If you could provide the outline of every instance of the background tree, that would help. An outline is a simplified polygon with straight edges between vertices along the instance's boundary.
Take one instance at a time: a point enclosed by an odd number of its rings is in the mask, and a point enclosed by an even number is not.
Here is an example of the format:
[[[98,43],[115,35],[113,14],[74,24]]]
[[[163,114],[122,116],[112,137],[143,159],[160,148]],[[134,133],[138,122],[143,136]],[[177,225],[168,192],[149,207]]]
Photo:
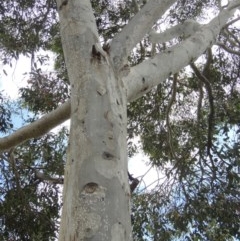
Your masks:
[[[177,238],[189,240],[226,240],[239,237],[239,73],[239,31],[237,23],[239,17],[233,14],[239,5],[240,1],[231,1],[224,6],[218,1],[93,1],[59,1],[57,7],[55,1],[5,1],[0,8],[1,20],[1,41],[2,63],[9,64],[22,53],[32,58],[32,69],[27,86],[20,90],[20,106],[32,111],[32,116],[25,120],[27,126],[0,140],[1,158],[1,196],[0,213],[3,224],[1,230],[3,240],[53,240],[57,234],[60,204],[58,185],[63,183],[63,168],[66,158],[67,129],[62,129],[58,135],[46,132],[71,117],[71,128],[64,180],[64,200],[60,240],[86,239],[91,240],[130,240],[131,230],[129,210],[129,200],[128,175],[132,184],[139,181],[127,174],[126,131],[128,126],[128,137],[129,157],[137,151],[131,139],[140,135],[143,150],[150,158],[150,164],[162,173],[155,188],[150,191],[141,185],[132,195],[132,214],[133,236],[138,240],[173,240]],[[45,74],[40,67],[48,60],[47,56],[37,56],[38,50],[50,50],[56,54],[55,71]],[[11,132],[12,125],[10,115],[12,106],[4,104],[2,99],[1,116],[2,132]],[[212,15],[209,21],[209,11]],[[127,127],[126,112],[128,117]]]

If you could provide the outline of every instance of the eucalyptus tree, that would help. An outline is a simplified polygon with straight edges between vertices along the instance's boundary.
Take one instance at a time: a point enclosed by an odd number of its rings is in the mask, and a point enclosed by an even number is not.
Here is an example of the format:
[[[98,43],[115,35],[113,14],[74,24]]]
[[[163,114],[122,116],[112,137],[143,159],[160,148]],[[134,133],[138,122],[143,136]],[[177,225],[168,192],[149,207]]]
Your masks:
[[[20,91],[25,106],[35,113],[45,114],[40,118],[0,140],[0,147],[3,163],[8,162],[13,171],[10,178],[16,183],[5,196],[5,201],[14,199],[11,190],[20,189],[19,193],[24,193],[15,162],[21,160],[24,164],[28,159],[23,154],[40,144],[30,143],[70,117],[71,123],[64,177],[63,205],[59,240],[132,240],[132,236],[140,240],[170,240],[177,237],[193,240],[225,240],[239,236],[238,220],[239,216],[239,176],[236,169],[239,165],[239,146],[238,142],[239,126],[239,31],[236,24],[240,17],[235,14],[240,5],[240,0],[229,1],[228,5],[222,5],[220,1],[178,1],[174,0],[130,1],[121,1],[57,0],[56,6],[54,1],[25,1],[15,2],[5,1],[1,8],[1,41],[2,61],[6,64],[21,54],[29,55],[33,60],[31,77],[28,86]],[[129,139],[140,134],[143,150],[149,155],[151,164],[161,169],[165,175],[164,179],[152,192],[132,194],[132,209],[133,235],[130,214],[130,198],[129,177],[133,184],[136,179],[127,174],[127,130]],[[44,158],[46,173],[39,173],[35,167],[18,164],[21,171],[25,167],[33,171],[37,180],[44,180],[48,182],[61,183],[62,179],[44,174],[62,175],[62,169],[54,173],[54,167],[63,166],[59,153],[63,156],[61,145],[65,141],[59,139],[55,147],[42,138],[37,141],[43,145],[41,154]],[[43,58],[37,59],[36,52],[41,49],[50,50],[56,53],[55,75],[45,75],[34,61],[44,62]],[[14,236],[23,240],[41,240],[45,238],[46,226],[27,237]],[[39,162],[38,158],[31,157],[31,165]],[[49,158],[54,154],[59,158]],[[53,167],[47,170],[49,163]],[[42,206],[46,205],[43,197]],[[51,202],[57,204],[54,198]],[[37,205],[37,199],[33,206]]]

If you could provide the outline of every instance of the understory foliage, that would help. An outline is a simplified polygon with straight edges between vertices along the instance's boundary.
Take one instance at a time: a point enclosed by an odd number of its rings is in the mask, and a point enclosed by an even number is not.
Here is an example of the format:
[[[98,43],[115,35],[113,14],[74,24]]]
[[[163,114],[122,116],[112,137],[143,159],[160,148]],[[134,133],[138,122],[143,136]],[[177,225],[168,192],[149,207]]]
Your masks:
[[[136,136],[140,137],[142,149],[149,158],[149,164],[157,169],[160,174],[155,187],[146,189],[141,182],[132,195],[132,214],[133,234],[136,240],[198,240],[225,240],[240,239],[240,125],[240,36],[237,22],[225,27],[218,37],[217,44],[208,49],[202,57],[177,74],[172,75],[144,96],[128,105],[128,136],[129,158],[139,150],[133,143]],[[0,91],[0,131],[2,136],[15,130],[14,117],[22,118],[25,123],[31,123],[41,115],[50,112],[69,98],[70,90],[62,49],[55,1],[51,0],[42,1],[26,0],[15,1],[5,0],[0,6],[0,50],[2,64],[9,64],[21,55],[29,56],[32,60],[32,67],[27,86],[19,90],[20,98],[16,104],[30,112],[30,117],[24,119],[21,112],[14,112],[6,97]],[[54,240],[57,235],[61,200],[60,195],[65,161],[68,131],[63,127],[59,133],[50,133],[40,138],[28,141],[13,149],[0,155],[0,240],[40,240]],[[128,22],[138,12],[132,1],[91,0],[102,45],[107,44]],[[167,28],[190,18],[204,23],[208,21],[208,13],[215,14],[219,12],[219,0],[182,0],[177,2],[166,15],[155,24],[154,29]],[[151,57],[153,51],[147,35],[135,48],[129,57],[129,65],[133,66]],[[40,55],[38,51],[52,51],[55,55],[54,71],[46,73],[40,68],[49,62],[47,55]],[[181,37],[167,43],[156,45],[154,52],[158,53],[181,41]],[[146,1],[137,1],[141,9]]]

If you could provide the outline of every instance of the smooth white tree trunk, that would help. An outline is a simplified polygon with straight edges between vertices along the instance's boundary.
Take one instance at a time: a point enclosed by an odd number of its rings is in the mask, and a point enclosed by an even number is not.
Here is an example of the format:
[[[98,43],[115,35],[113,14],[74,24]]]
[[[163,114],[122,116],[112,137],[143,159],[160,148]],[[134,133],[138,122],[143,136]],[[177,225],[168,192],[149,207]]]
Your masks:
[[[65,172],[64,185],[64,201],[61,226],[60,240],[94,240],[98,241],[105,240],[131,240],[131,228],[129,206],[129,200],[130,196],[127,177],[126,130],[126,96],[121,85],[115,77],[113,71],[105,64],[95,62],[90,69],[90,72],[82,84],[76,85],[73,91],[70,140],[69,145],[69,153]]]
[[[103,241],[112,240],[116,241],[131,240],[131,226],[129,205],[130,195],[127,172],[127,164],[126,127],[127,122],[126,109],[127,95],[121,79],[119,79],[108,56],[99,49],[98,37],[90,1],[69,1],[65,7],[59,3],[62,41],[71,87],[71,125],[67,165],[65,169],[63,207],[59,241],[66,241],[80,240]]]
[[[71,120],[71,125],[67,164],[65,170],[63,207],[59,240],[64,241],[111,241],[131,241],[130,209],[129,205],[130,195],[127,173],[127,153],[126,136],[127,124],[126,107],[128,102],[138,98],[166,79],[170,75],[176,73],[200,56],[215,43],[217,35],[240,4],[240,0],[234,0],[207,25],[200,27],[198,31],[181,43],[131,68],[126,65],[129,53],[143,37],[150,32],[155,21],[163,15],[176,0],[151,0],[132,18],[126,26],[113,40],[108,54],[101,49],[93,12],[90,0],[57,0],[63,49],[71,87],[71,103],[65,104],[36,122],[17,131],[11,135],[0,139],[0,151],[7,150],[26,140],[43,134],[70,116]],[[173,37],[178,35],[173,32]],[[71,105],[71,114],[69,110]]]

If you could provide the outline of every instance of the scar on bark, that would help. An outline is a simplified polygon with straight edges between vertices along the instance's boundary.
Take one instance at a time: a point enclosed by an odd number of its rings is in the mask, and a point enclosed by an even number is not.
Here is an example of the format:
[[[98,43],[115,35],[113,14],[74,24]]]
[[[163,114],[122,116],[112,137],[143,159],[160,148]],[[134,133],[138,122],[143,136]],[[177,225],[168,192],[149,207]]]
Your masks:
[[[102,46],[104,47],[102,47],[105,52],[109,55],[110,53],[110,45],[111,44],[107,43]]]
[[[91,194],[89,193],[94,193],[98,188],[98,184],[93,182],[89,182],[91,183],[88,183],[84,186],[84,190],[85,192]]]
[[[68,0],[64,0],[63,2],[62,0],[61,6],[60,4],[59,10],[63,10],[61,9],[68,4]]]
[[[110,160],[114,159],[114,155],[108,152],[104,151],[102,155],[103,159]]]
[[[146,86],[142,88],[141,91],[141,92],[145,92],[149,87],[150,86]]]
[[[96,45],[92,45],[92,57],[97,60],[100,61],[101,59],[101,53],[97,51],[96,47],[94,46]]]
[[[108,53],[103,49],[100,43],[94,43],[96,44],[92,45],[92,60],[95,59],[100,62],[102,58],[106,61],[109,66],[108,55]]]

